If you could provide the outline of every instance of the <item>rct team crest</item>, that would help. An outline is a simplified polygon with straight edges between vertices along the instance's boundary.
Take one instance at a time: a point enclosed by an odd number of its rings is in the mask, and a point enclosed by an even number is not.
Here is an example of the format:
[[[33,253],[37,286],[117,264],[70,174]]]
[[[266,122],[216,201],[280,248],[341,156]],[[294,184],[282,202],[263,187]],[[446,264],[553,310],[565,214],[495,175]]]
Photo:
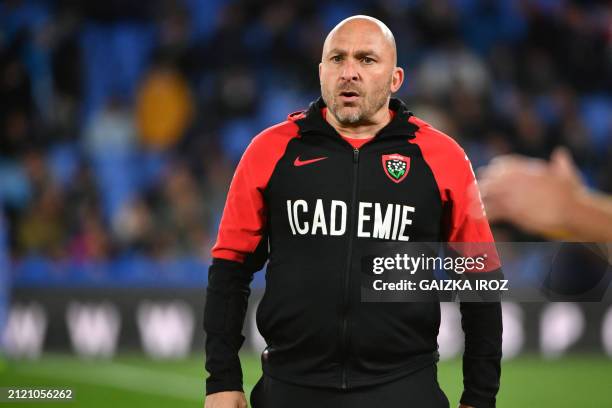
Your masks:
[[[382,165],[386,175],[391,180],[396,183],[399,183],[404,180],[404,179],[408,173],[410,166],[410,158],[403,156],[399,154],[389,154],[382,156]]]

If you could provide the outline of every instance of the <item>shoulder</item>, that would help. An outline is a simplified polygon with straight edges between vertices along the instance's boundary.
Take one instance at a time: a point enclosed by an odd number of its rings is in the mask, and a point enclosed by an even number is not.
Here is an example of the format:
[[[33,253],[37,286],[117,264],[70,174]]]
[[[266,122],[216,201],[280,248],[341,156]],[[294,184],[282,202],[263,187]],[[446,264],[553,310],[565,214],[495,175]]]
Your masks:
[[[412,142],[422,147],[423,155],[430,154],[443,154],[449,159],[465,161],[467,158],[464,150],[454,138],[435,128],[427,122],[415,116],[411,116],[409,121],[419,127]]]
[[[290,141],[299,136],[299,128],[292,120],[286,120],[261,131],[251,141],[244,152],[242,156],[241,162],[255,162],[259,166],[265,166],[265,162],[276,162],[282,157]]]
[[[252,143],[262,144],[269,143],[277,142],[281,141],[285,139],[291,139],[299,136],[299,128],[296,123],[292,120],[285,120],[285,121],[278,123],[263,130],[254,137]]]
[[[442,132],[436,129],[428,123],[420,119],[413,116],[409,120],[420,128],[415,133],[415,137],[409,141],[419,146],[423,159],[431,170],[435,178],[443,198],[447,196],[447,191],[463,190],[468,182],[474,179],[474,174],[468,157],[463,149],[453,138]]]
[[[254,137],[245,151],[245,155],[266,156],[272,154],[277,154],[285,149],[290,140],[299,136],[299,128],[292,120],[286,120],[263,130]]]

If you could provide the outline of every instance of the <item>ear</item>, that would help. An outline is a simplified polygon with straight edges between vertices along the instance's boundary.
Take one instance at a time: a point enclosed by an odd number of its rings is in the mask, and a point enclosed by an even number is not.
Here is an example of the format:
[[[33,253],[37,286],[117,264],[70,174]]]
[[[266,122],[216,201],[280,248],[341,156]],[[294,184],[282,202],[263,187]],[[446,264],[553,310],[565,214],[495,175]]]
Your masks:
[[[321,83],[321,76],[322,66],[322,62],[320,62],[318,66],[319,75],[319,79]]]
[[[404,71],[403,69],[399,67],[395,67],[392,75],[392,79],[390,89],[392,93],[393,93],[397,92],[400,88],[404,80]]]

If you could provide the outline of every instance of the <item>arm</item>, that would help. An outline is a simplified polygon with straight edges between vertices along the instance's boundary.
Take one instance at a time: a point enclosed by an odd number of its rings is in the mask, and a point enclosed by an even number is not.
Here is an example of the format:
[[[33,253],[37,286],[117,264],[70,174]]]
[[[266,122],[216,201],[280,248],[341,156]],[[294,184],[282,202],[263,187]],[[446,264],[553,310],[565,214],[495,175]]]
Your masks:
[[[502,273],[494,243],[471,165],[465,153],[453,139],[438,131],[419,119],[413,117],[412,122],[419,126],[414,143],[418,144],[426,161],[431,169],[437,183],[444,210],[440,237],[442,241],[447,242],[449,251],[472,257],[478,256],[485,252],[489,255],[485,264],[485,268],[480,271],[467,272],[463,275],[484,276],[494,276]],[[500,379],[501,367],[501,342],[502,330],[501,309],[498,301],[484,303],[472,303],[462,302],[461,307],[463,329],[465,333],[465,350],[463,359],[464,391],[461,400],[461,406],[481,408],[494,407]]]
[[[462,302],[460,307],[462,316],[462,327],[465,333],[465,349],[463,359],[464,392],[461,397],[461,404],[468,406],[481,407],[495,407],[496,395],[499,389],[501,370],[501,354],[502,330],[501,307],[499,302],[488,302],[484,303],[470,302]]]
[[[495,299],[488,299],[487,301],[461,302],[462,327],[465,334],[465,348],[463,358],[463,376],[464,390],[460,400],[463,408],[473,407],[482,408],[495,407],[497,394],[500,385],[502,346],[502,322],[500,302]],[[463,168],[463,181],[455,184],[456,188],[452,193],[452,208],[450,218],[450,229],[447,236],[449,244],[456,243],[465,256],[476,256],[485,252],[488,256],[485,269],[481,271],[468,271],[464,274],[467,279],[486,277],[502,278],[501,267],[487,219],[484,211],[477,184],[470,164],[466,156]]]
[[[612,197],[596,192],[590,191],[585,191],[581,194],[575,196],[573,203],[574,209],[565,224],[568,234],[582,241],[605,242],[612,242]]]
[[[242,157],[231,182],[215,245],[212,251],[213,262],[209,270],[209,278],[204,316],[204,328],[206,332],[206,368],[210,375],[206,381],[206,408],[232,408],[247,407],[242,388],[242,373],[238,352],[244,340],[241,332],[244,322],[253,274],[264,266],[268,256],[267,219],[268,212],[264,195],[277,162],[283,155],[290,140],[297,136],[297,125],[286,122],[264,131],[254,138]]]
[[[553,154],[549,163],[540,160],[517,156],[506,156],[494,159],[482,172],[481,183],[484,201],[491,221],[508,221],[526,231],[555,239],[559,238],[591,242],[612,242],[612,198],[589,190],[582,184],[579,174],[566,149],[558,148]]]
[[[244,340],[241,332],[245,317],[250,291],[249,286],[253,273],[258,268],[252,265],[221,259],[214,259],[209,271],[209,281],[207,291],[204,322],[204,327],[207,334],[205,347],[206,351],[206,368],[210,375],[206,382],[206,392],[208,396],[205,401],[205,408],[247,408],[247,402],[243,391],[242,372],[238,352]],[[264,256],[260,248],[260,256]]]
[[[256,270],[260,269],[265,261],[265,252],[267,248],[267,240],[261,240],[262,244],[253,257],[259,257],[260,263],[256,265],[217,258],[213,259],[213,263],[210,268],[204,317],[204,327],[206,334],[206,368],[210,375],[206,382],[206,393],[211,394],[223,391],[242,391],[242,372],[238,352],[244,341],[244,337],[241,333],[245,318],[250,290],[249,285]]]
[[[212,250],[213,261],[210,267],[204,316],[204,329],[206,333],[206,368],[210,375],[206,381],[206,394],[221,394],[207,400],[214,400],[220,398],[224,391],[237,391],[242,393],[242,372],[238,352],[245,339],[241,333],[245,318],[250,290],[249,285],[255,272],[262,268],[267,258],[266,209],[263,194],[269,176],[266,166],[262,166],[257,142],[255,140],[245,152],[235,172],[227,197],[215,245]]]

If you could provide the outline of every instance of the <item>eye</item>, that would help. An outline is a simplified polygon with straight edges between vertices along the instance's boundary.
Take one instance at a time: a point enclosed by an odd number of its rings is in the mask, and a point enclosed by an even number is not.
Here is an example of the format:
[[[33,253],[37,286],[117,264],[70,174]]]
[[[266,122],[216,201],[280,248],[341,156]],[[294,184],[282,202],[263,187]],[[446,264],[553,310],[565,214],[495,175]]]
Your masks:
[[[364,62],[366,64],[371,64],[375,62],[376,61],[372,58],[367,56],[362,58],[362,62]]]
[[[331,58],[331,62],[338,63],[342,61],[342,56],[338,55],[336,55]]]

